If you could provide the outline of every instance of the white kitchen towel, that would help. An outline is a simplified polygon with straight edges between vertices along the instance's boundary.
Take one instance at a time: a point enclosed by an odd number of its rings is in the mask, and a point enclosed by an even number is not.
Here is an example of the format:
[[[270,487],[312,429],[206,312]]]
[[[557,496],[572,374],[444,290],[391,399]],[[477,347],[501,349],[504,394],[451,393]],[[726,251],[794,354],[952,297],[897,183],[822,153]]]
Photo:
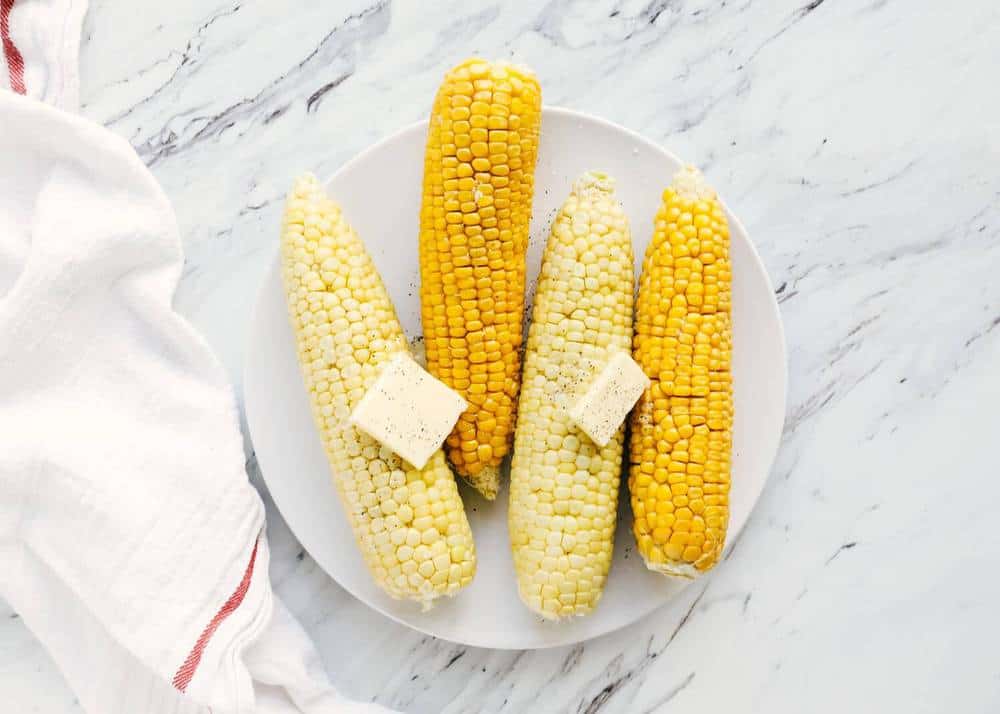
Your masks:
[[[53,8],[46,2],[1,0],[4,60],[15,92],[0,90],[0,591],[52,655],[86,711],[94,714],[266,712],[378,712],[382,707],[346,702],[330,688],[310,640],[270,591],[263,505],[247,479],[234,399],[223,371],[204,342],[170,306],[183,261],[176,223],[169,202],[127,142],[95,124],[18,94],[45,96],[31,90],[33,59],[18,48],[24,70],[17,80],[8,33],[21,8]],[[48,83],[61,76],[59,97],[75,99],[76,88],[64,83],[76,70],[39,72]],[[40,27],[26,13],[24,27]]]
[[[87,0],[0,0],[0,40],[2,44],[3,63],[0,67],[0,86],[70,111],[77,111],[79,100],[78,57],[82,23],[87,7]]]

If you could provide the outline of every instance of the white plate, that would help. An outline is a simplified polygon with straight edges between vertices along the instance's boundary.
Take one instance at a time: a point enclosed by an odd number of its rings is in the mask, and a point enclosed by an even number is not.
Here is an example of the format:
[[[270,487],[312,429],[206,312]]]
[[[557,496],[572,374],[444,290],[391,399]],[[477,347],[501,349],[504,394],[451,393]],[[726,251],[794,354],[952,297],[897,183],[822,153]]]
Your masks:
[[[423,613],[416,604],[392,600],[374,584],[358,551],[334,489],[323,450],[314,427],[295,356],[276,260],[262,287],[256,309],[245,369],[245,400],[248,423],[257,458],[275,503],[301,543],[327,573],[357,598],[395,620],[427,634],[474,646],[517,649],[541,648],[579,642],[628,625],[664,603],[685,585],[646,570],[634,549],[627,495],[623,489],[614,560],[602,601],[591,616],[558,623],[543,622],[518,601],[506,523],[506,484],[495,503],[488,503],[468,488],[462,489],[478,552],[478,573],[465,591]],[[729,541],[733,543],[760,494],[774,457],[784,421],[786,361],[780,316],[769,279],[742,225],[730,215],[734,288],[734,375],[736,408]],[[663,188],[682,163],[662,148],[625,129],[596,118],[557,108],[544,108],[529,254],[529,283],[532,287],[550,222],[577,175],[588,169],[602,169],[617,178],[618,192],[630,220],[638,264],[651,235],[652,221]],[[421,122],[385,139],[343,166],[328,183],[328,190],[367,245],[390,292],[408,336],[420,335],[417,242],[426,122]],[[743,550],[739,558],[758,558],[758,554]]]

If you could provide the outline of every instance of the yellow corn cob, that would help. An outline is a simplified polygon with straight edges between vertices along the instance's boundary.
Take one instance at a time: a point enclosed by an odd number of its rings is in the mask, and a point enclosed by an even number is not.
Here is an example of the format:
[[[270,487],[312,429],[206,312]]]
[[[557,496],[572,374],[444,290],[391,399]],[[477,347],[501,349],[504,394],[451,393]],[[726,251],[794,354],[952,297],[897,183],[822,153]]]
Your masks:
[[[304,175],[295,184],[287,199],[281,238],[282,271],[299,360],[319,434],[330,463],[333,478],[362,553],[376,582],[393,597],[417,600],[427,605],[439,595],[452,595],[471,581],[475,570],[475,553],[470,529],[457,488],[441,450],[419,471],[347,422],[351,411],[393,355],[409,348],[384,285],[361,241],[313,175]]]
[[[420,224],[421,301],[428,370],[461,394],[469,404],[446,443],[447,453],[457,472],[488,499],[495,498],[499,484],[499,465],[510,447],[519,383],[525,280],[525,262],[541,112],[540,85],[530,70],[505,63],[470,59],[453,68],[446,76],[435,99],[428,130]]]
[[[714,566],[722,553],[728,523],[733,410],[731,371],[731,277],[728,222],[718,198],[695,167],[681,169],[665,192],[654,225],[654,233],[643,262],[635,320],[634,356],[652,382],[633,412],[629,483],[638,549],[649,568],[674,576],[694,577]]]
[[[509,528],[520,595],[530,609],[547,618],[587,614],[599,601],[612,557],[624,433],[624,425],[604,448],[596,446],[571,420],[567,411],[615,351],[628,352],[632,344],[633,254],[627,218],[614,195],[613,179],[591,171],[578,179],[553,224],[538,282],[525,357],[524,376],[511,471]]]

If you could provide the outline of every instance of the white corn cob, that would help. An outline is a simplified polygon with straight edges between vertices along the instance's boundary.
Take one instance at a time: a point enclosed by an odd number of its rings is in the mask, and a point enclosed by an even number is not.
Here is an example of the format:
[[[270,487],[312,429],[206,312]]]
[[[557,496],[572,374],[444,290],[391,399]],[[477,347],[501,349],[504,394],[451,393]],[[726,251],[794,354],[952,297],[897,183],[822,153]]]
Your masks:
[[[606,446],[600,449],[569,420],[568,409],[615,351],[629,352],[632,338],[633,256],[628,220],[614,194],[614,181],[603,173],[587,172],[578,179],[553,224],[537,286],[527,346],[511,473],[509,529],[521,598],[529,608],[546,618],[588,614],[597,604],[611,563],[623,445],[623,426]]]
[[[426,605],[441,595],[453,595],[472,580],[476,563],[472,535],[453,476],[440,449],[420,471],[347,422],[351,411],[393,355],[409,348],[386,290],[361,240],[347,223],[339,207],[327,197],[315,177],[308,174],[297,180],[287,199],[281,238],[282,272],[301,367],[319,434],[328,457],[334,480],[358,544],[376,582],[393,597],[416,600]]]

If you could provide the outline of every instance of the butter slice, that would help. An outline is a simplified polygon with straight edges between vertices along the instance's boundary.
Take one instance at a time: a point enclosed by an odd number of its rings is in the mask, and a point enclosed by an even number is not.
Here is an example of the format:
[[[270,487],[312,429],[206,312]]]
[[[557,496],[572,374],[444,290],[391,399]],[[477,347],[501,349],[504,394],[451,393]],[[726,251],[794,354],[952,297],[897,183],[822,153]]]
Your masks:
[[[598,446],[603,447],[611,440],[650,382],[640,366],[626,352],[616,352],[608,361],[586,391],[570,409],[570,417],[581,430]]]
[[[428,373],[406,353],[399,353],[388,362],[375,382],[356,405],[349,418],[351,424],[378,441],[414,467],[422,469],[428,460],[440,447],[468,405],[461,396]]]

